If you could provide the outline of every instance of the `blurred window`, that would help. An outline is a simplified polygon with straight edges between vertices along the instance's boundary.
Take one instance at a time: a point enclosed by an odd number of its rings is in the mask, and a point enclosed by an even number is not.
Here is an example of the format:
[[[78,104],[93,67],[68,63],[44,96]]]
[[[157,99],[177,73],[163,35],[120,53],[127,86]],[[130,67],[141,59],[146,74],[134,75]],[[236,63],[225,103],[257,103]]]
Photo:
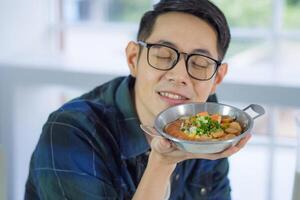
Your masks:
[[[153,3],[149,0],[111,0],[109,4],[109,8],[108,19],[109,21],[128,22],[139,22],[139,21],[141,17],[144,13],[145,12],[151,8],[152,4]]]
[[[287,29],[300,29],[300,0],[287,0],[285,1],[284,14],[284,27]]]
[[[124,51],[128,40],[135,40],[139,21],[145,11],[151,8],[153,4],[157,0],[56,0],[58,3],[57,9],[61,12],[55,12],[59,15],[57,24],[61,31],[58,40],[60,50],[66,63],[70,66],[79,70],[96,71],[105,71],[113,69],[117,72],[127,72]],[[215,3],[224,11],[230,25],[232,32],[232,42],[229,48],[226,60],[234,63],[233,67],[233,72],[249,66],[247,60],[250,56],[252,62],[256,62],[256,66],[262,66],[255,69],[252,73],[260,73],[256,70],[265,69],[271,71],[275,68],[284,68],[283,63],[296,63],[296,60],[288,60],[287,57],[280,56],[282,39],[287,40],[291,39],[299,44],[300,38],[300,0],[261,0],[253,2],[252,0],[211,0]],[[234,79],[249,81],[243,78],[244,74],[240,76],[231,76]],[[286,55],[293,54],[292,50],[287,49]],[[245,60],[240,58],[246,54],[249,56]],[[276,65],[271,59],[277,57]],[[270,79],[277,76],[270,73],[271,75]],[[260,52],[260,55],[254,52]],[[295,83],[300,85],[300,82]]]
[[[145,11],[151,8],[152,4],[152,0],[91,0],[58,0],[62,6],[62,10],[65,24],[84,23],[84,22],[89,23],[94,21],[98,22],[109,22],[134,23],[138,22]]]
[[[63,58],[65,65],[73,70],[112,73],[128,73],[124,51],[129,40],[135,40],[138,23],[144,12],[152,7],[152,0],[57,0],[57,17],[58,33],[57,46]]]
[[[254,4],[252,0],[213,0],[213,2],[217,4],[222,10],[226,15],[226,16],[231,27],[270,27],[272,22],[272,0],[263,0],[255,1],[255,3]]]
[[[229,62],[230,72],[226,79],[230,81],[253,83],[277,82],[288,85],[300,84],[298,76],[293,75],[298,73],[296,52],[300,49],[300,0],[261,0],[253,2],[253,0],[211,0],[221,8],[228,20],[232,33],[232,41],[224,62]],[[60,40],[62,44],[61,52],[68,66],[81,71],[88,71],[122,73],[128,73],[124,51],[129,40],[135,40],[139,21],[145,11],[152,8],[154,0],[58,0],[60,7],[60,24],[63,28]],[[254,132],[259,135],[270,135],[272,131],[278,137],[295,137],[295,127],[292,117],[295,109],[290,108],[286,109],[269,107],[269,110],[276,110],[257,121]],[[272,127],[275,123],[276,128]]]

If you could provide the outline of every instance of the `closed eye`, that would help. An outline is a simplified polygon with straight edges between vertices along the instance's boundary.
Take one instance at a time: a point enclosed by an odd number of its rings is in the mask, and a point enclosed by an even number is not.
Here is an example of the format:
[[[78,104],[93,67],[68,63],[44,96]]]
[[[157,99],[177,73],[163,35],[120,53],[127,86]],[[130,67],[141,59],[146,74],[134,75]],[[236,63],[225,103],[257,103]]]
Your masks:
[[[169,57],[159,56],[156,56],[156,58],[161,59],[167,59],[165,60],[169,59],[169,60],[173,58]]]
[[[208,62],[206,65],[201,65],[194,62],[192,62],[192,66],[196,68],[201,68],[205,69],[209,67],[209,66]]]

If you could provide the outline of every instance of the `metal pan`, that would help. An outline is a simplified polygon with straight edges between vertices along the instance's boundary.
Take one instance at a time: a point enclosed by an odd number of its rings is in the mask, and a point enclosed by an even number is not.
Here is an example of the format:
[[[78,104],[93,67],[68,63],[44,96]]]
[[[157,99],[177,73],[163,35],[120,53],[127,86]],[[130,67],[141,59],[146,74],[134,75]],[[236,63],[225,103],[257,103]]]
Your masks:
[[[154,127],[160,135],[168,139],[174,143],[181,150],[193,153],[215,153],[220,152],[231,146],[235,144],[248,134],[250,134],[252,127],[253,129],[254,119],[255,119],[263,115],[266,112],[262,106],[256,104],[252,104],[248,106],[242,110],[228,105],[216,103],[188,103],[174,106],[167,109],[158,114],[156,118],[154,123]],[[200,112],[203,112],[206,111],[210,114],[214,114],[217,113],[221,115],[228,115],[233,117],[242,125],[243,131],[241,134],[233,138],[227,140],[209,141],[193,141],[180,139],[172,136],[164,132],[164,127],[169,123],[176,120],[181,117],[194,115]],[[251,109],[258,114],[256,116],[252,117],[245,111],[251,108]]]

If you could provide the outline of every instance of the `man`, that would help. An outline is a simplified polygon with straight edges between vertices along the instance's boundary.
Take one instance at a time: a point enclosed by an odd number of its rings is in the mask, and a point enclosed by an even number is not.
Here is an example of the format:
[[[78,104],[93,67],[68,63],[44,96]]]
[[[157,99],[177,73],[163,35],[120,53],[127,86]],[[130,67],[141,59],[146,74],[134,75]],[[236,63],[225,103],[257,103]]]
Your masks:
[[[120,77],[98,87],[86,94],[65,104],[58,110],[51,114],[43,129],[39,142],[32,156],[29,176],[26,186],[25,199],[152,199],[230,199],[230,187],[228,177],[228,162],[226,158],[235,153],[245,145],[249,137],[245,138],[237,145],[217,154],[193,154],[180,151],[167,140],[160,137],[151,137],[145,134],[140,128],[140,124],[152,126],[156,115],[161,111],[173,105],[191,102],[205,102],[210,96],[210,100],[216,100],[214,95],[217,85],[221,83],[227,71],[227,64],[221,62],[229,45],[230,37],[229,29],[223,13],[208,0],[163,0],[154,6],[154,10],[145,13],[140,24],[137,42],[130,41],[126,49],[127,61],[131,75],[127,77]]]

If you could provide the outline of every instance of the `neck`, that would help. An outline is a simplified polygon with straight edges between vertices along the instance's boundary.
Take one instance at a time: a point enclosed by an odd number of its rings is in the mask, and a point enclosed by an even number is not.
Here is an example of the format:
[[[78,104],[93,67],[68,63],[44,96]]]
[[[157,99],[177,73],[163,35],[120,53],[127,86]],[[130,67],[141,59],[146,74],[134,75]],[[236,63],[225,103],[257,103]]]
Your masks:
[[[138,117],[141,123],[141,124],[149,126],[154,127],[154,116],[152,116],[147,113],[150,113],[146,111],[145,108],[141,102],[137,100],[135,100],[136,109]],[[150,134],[145,133],[145,136],[147,140],[149,145],[150,145],[152,140],[153,136],[148,135]]]
[[[150,113],[141,102],[137,100],[135,106],[136,104],[136,108],[137,114],[139,119],[142,124],[147,125],[153,127],[154,125],[155,116]]]
[[[146,109],[146,107],[138,97],[139,96],[135,95],[135,92],[132,92],[132,99],[134,99],[134,103],[138,117],[141,123],[141,124],[149,126],[154,127],[154,123],[155,117],[150,111]],[[150,146],[153,136],[151,136],[146,133],[145,132],[145,136]]]
[[[135,87],[134,90],[132,93],[132,98],[134,101],[135,108],[139,119],[142,125],[143,124],[145,125],[152,126],[153,128],[154,124],[155,116],[152,114],[150,110],[147,110],[147,108],[135,93]]]

